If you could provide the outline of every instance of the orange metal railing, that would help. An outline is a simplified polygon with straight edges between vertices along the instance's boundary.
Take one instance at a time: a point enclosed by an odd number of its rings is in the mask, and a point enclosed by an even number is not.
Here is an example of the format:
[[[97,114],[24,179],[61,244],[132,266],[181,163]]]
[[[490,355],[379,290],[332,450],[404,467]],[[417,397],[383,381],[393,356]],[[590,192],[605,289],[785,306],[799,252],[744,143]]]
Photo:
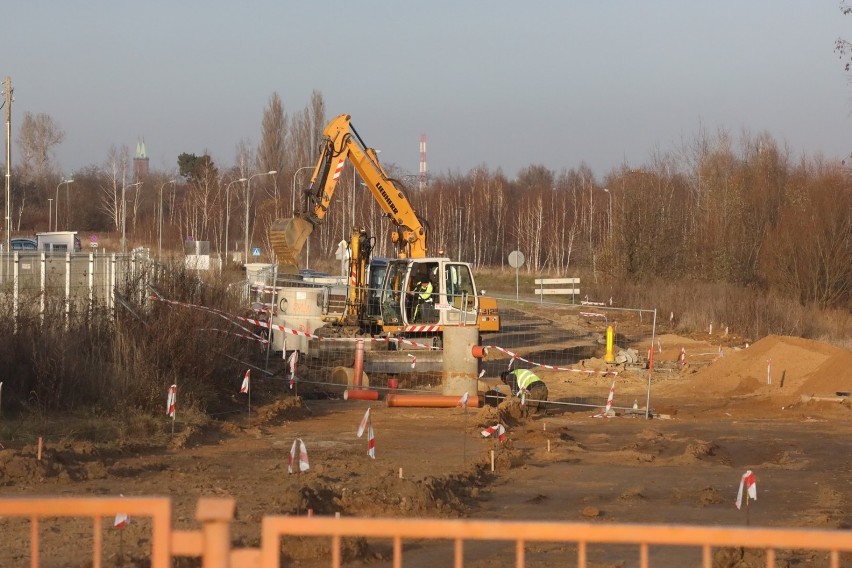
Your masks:
[[[589,544],[637,545],[638,566],[649,568],[649,546],[693,546],[702,549],[702,564],[704,568],[712,568],[712,549],[716,547],[742,547],[766,550],[766,564],[768,568],[775,567],[775,550],[814,550],[829,551],[830,568],[840,568],[840,552],[852,552],[852,531],[806,530],[802,529],[710,527],[655,525],[593,524],[554,522],[520,522],[469,520],[380,519],[316,517],[306,518],[284,517],[265,517],[262,523],[262,567],[279,567],[282,535],[315,536],[328,536],[332,538],[331,567],[341,567],[341,538],[348,537],[390,538],[393,543],[393,568],[402,568],[402,539],[442,539],[454,542],[454,567],[459,568],[464,565],[463,545],[466,540],[515,541],[515,565],[519,568],[525,567],[525,545],[530,542],[577,543],[577,568],[587,568]]]
[[[167,568],[177,556],[199,557],[204,568],[280,568],[287,536],[329,537],[332,543],[330,565],[339,568],[342,561],[341,544],[344,537],[389,538],[393,544],[393,567],[403,566],[403,541],[442,540],[453,543],[453,566],[464,567],[464,541],[501,541],[514,543],[516,568],[524,568],[528,543],[575,543],[577,568],[587,568],[590,545],[635,545],[639,568],[649,568],[649,547],[696,547],[701,550],[702,567],[711,568],[713,548],[740,547],[765,550],[766,568],[774,568],[777,550],[827,551],[830,568],[840,568],[841,553],[849,554],[847,561],[852,561],[852,531],[767,528],[706,527],[667,525],[589,524],[577,523],[431,519],[304,517],[267,517],[262,521],[261,548],[232,549],[230,531],[236,504],[231,498],[201,498],[195,515],[202,527],[198,530],[172,530],[172,503],[169,498],[20,498],[0,499],[0,516],[30,519],[30,567],[39,567],[39,519],[58,517],[91,517],[93,524],[92,567],[102,567],[103,518],[126,512],[131,518],[147,517],[152,520],[150,565],[154,568]]]
[[[8,498],[0,499],[0,517],[13,517],[28,518],[30,522],[30,567],[36,568],[40,565],[39,554],[39,520],[46,518],[69,517],[92,518],[94,543],[93,547],[92,566],[98,568],[102,567],[102,558],[103,518],[123,513],[133,517],[148,517],[152,519],[151,552],[151,568],[167,568],[171,563],[172,509],[170,499],[161,497],[141,498],[46,498]]]

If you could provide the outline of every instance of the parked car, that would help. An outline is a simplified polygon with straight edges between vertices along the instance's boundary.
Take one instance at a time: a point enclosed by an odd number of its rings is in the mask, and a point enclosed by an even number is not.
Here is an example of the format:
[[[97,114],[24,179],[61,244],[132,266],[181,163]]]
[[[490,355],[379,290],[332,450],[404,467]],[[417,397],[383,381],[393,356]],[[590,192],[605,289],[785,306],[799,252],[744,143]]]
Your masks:
[[[20,238],[13,238],[10,240],[11,250],[14,251],[38,251],[38,245],[36,239],[18,237]]]

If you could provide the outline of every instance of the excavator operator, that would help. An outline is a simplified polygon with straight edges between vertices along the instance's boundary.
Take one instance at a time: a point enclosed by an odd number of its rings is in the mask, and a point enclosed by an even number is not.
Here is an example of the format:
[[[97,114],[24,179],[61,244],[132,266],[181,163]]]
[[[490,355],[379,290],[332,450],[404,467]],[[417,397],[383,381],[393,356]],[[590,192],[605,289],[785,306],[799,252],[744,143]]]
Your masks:
[[[428,276],[428,272],[421,273],[413,289],[415,305],[412,316],[412,322],[418,321],[418,317],[425,320],[426,314],[426,307],[432,307],[433,301],[432,295],[433,291],[433,286]]]

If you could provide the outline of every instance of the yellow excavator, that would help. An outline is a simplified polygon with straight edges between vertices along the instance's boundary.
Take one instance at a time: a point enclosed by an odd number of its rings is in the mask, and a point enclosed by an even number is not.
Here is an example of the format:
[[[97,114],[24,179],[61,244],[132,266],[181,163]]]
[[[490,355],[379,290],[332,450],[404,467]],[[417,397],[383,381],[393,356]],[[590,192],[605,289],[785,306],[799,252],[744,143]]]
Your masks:
[[[389,221],[392,230],[391,239],[396,248],[397,258],[386,262],[371,262],[372,238],[362,229],[354,229],[349,245],[349,276],[346,307],[338,322],[348,326],[357,326],[362,331],[378,328],[387,335],[439,335],[445,326],[478,325],[482,332],[499,332],[500,323],[496,299],[483,296],[476,287],[471,265],[441,256],[429,256],[427,246],[428,226],[415,212],[400,183],[390,178],[380,164],[375,150],[366,146],[351,123],[350,116],[344,113],[330,121],[323,133],[321,154],[306,191],[303,208],[294,218],[276,220],[270,228],[270,240],[282,274],[298,274],[297,258],[314,228],[325,220],[346,160],[351,162]]]

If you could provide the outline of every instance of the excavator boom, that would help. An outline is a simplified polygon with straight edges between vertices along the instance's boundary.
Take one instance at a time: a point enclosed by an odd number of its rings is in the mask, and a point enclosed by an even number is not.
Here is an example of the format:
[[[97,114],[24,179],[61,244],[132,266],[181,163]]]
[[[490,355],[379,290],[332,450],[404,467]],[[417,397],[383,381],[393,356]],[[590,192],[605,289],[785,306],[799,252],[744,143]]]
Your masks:
[[[270,240],[282,273],[298,273],[298,256],[314,227],[324,221],[330,205],[346,160],[350,160],[373,196],[393,226],[391,239],[396,245],[398,258],[423,258],[427,256],[426,242],[427,234],[426,228],[416,214],[402,189],[389,177],[380,164],[375,151],[365,145],[351,123],[349,114],[342,114],[330,121],[323,134],[321,155],[313,172],[304,207],[294,218],[276,220],[271,227]]]

